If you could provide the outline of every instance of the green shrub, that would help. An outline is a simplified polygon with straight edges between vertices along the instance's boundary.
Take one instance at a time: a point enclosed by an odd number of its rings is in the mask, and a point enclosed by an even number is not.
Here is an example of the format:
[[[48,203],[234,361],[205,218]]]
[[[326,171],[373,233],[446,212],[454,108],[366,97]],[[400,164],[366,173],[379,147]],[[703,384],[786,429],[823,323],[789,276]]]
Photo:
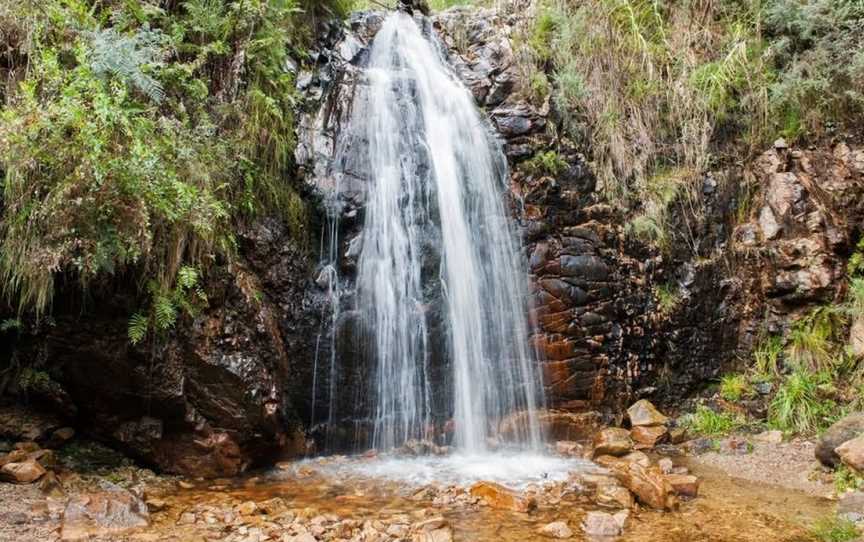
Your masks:
[[[814,537],[823,542],[848,542],[856,539],[861,534],[853,521],[837,516],[828,516],[817,521],[812,527],[811,532]]]
[[[791,373],[781,384],[769,405],[768,414],[769,423],[778,429],[806,434],[812,433],[828,425],[836,414],[836,404],[825,396],[833,388],[830,374],[824,372],[815,373],[803,368],[798,368]]]
[[[662,314],[667,315],[671,314],[681,301],[681,294],[676,284],[672,282],[655,286],[653,290],[655,299],[656,299],[658,308]]]
[[[728,401],[735,402],[740,400],[751,392],[750,384],[745,376],[741,374],[726,374],[721,379],[719,392],[722,398]]]
[[[525,161],[520,165],[520,169],[531,175],[547,175],[556,176],[565,171],[568,166],[567,161],[560,157],[557,152],[552,150],[544,152],[540,152],[530,159]]]
[[[699,405],[693,413],[684,416],[682,422],[692,433],[708,436],[718,436],[727,434],[739,428],[744,425],[745,421],[738,416],[727,412],[717,412],[703,405]]]
[[[845,465],[841,464],[834,473],[834,486],[836,494],[841,494],[850,491],[855,491],[864,487],[864,479],[853,470],[849,468]]]
[[[783,351],[783,342],[781,337],[777,336],[770,336],[760,342],[753,350],[754,364],[757,373],[771,378],[779,376],[781,370],[780,363],[780,357]]]
[[[797,321],[792,328],[788,336],[788,345],[786,349],[786,357],[794,367],[805,367],[813,371],[833,371],[839,365],[842,350],[839,346],[844,339],[840,335],[845,322],[842,312],[833,306],[826,306],[815,309]]]

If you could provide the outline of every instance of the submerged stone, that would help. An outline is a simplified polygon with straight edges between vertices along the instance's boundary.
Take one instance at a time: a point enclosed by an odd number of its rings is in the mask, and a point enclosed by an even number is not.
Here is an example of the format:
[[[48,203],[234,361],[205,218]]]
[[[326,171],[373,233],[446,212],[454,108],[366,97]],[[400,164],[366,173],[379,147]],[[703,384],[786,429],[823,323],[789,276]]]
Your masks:
[[[473,496],[484,499],[490,507],[498,509],[509,510],[520,512],[527,512],[536,508],[537,504],[536,500],[532,497],[527,497],[519,494],[499,484],[492,482],[479,482],[470,487],[469,493]]]

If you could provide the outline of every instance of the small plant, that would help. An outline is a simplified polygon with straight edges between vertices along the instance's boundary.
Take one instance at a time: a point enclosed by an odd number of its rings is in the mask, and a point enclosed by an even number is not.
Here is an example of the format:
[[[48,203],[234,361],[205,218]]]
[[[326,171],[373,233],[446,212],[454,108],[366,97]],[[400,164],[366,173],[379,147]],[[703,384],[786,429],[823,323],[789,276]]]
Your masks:
[[[773,378],[780,375],[780,357],[783,351],[783,342],[781,337],[777,336],[771,336],[761,341],[754,349],[753,354],[755,364],[755,368],[758,374]]]
[[[683,423],[691,432],[706,436],[716,436],[728,434],[744,425],[744,420],[739,416],[726,412],[719,413],[703,405],[699,405],[694,412],[683,417]]]
[[[654,288],[654,294],[658,308],[662,314],[667,315],[671,313],[681,303],[681,295],[676,285],[670,282],[665,284],[659,285]]]
[[[806,367],[813,371],[832,371],[838,363],[839,354],[837,346],[840,332],[844,323],[844,318],[840,311],[832,306],[824,306],[816,309],[797,321],[790,332],[786,353],[789,360],[795,367]]]
[[[746,377],[741,374],[730,374],[722,376],[720,384],[720,394],[723,399],[732,402],[738,401],[750,393],[750,385]]]
[[[527,173],[533,175],[548,175],[555,176],[565,171],[568,166],[567,162],[556,152],[551,150],[546,152],[541,152],[525,162],[521,165],[521,169]]]
[[[180,311],[184,311],[188,314],[196,314],[201,305],[208,301],[205,293],[199,284],[200,275],[197,269],[190,266],[184,266],[178,271],[176,285],[172,290],[166,291],[162,289],[156,281],[151,281],[149,287],[151,302],[148,314],[137,312],[129,319],[127,335],[133,345],[140,343],[146,337],[148,332],[152,330],[158,333],[163,333],[173,327]]]
[[[864,479],[851,469],[846,466],[841,464],[834,473],[834,485],[836,494],[841,494],[850,491],[855,491],[861,489],[864,484]]]
[[[776,428],[786,431],[792,431],[800,433],[812,433],[826,425],[835,406],[833,401],[823,398],[823,392],[831,388],[831,376],[825,372],[815,373],[803,368],[798,368],[781,384],[775,396],[769,405],[768,414],[769,423]]]
[[[823,542],[847,542],[855,539],[861,534],[853,521],[837,516],[829,516],[816,521],[811,530],[814,537]]]

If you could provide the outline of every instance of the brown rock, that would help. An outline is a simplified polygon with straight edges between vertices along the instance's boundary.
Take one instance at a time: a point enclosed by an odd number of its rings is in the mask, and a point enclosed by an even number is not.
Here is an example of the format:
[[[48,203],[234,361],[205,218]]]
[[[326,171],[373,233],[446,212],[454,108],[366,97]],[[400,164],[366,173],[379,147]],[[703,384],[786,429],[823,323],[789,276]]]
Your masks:
[[[683,497],[694,498],[698,495],[698,491],[700,480],[695,476],[691,475],[669,474],[666,475],[666,479],[671,486],[674,493]]]
[[[609,455],[602,455],[594,458],[593,461],[596,464],[605,468],[610,469],[614,468],[615,466],[624,461],[623,458]]]
[[[53,471],[47,471],[38,482],[38,487],[43,494],[53,497],[62,497],[65,493],[65,491],[62,484]]]
[[[652,508],[660,510],[670,510],[675,508],[677,505],[672,486],[657,466],[646,467],[637,463],[629,463],[621,462],[613,471],[624,486],[630,490],[640,502]]]
[[[566,539],[571,537],[574,534],[565,521],[557,521],[548,524],[539,529],[539,533],[544,536],[557,539]]]
[[[663,458],[658,461],[658,466],[663,474],[669,474],[673,472],[674,466],[673,461],[669,458]]]
[[[631,430],[630,435],[633,441],[637,443],[648,447],[652,447],[661,442],[666,438],[668,432],[665,426],[660,425],[658,426],[634,426]]]
[[[22,450],[28,453],[34,452],[40,450],[41,448],[36,442],[28,441],[19,442],[14,445],[14,448],[18,450]]]
[[[668,418],[658,411],[652,403],[644,399],[633,404],[627,411],[632,426],[644,426],[663,425],[667,423]]]
[[[597,505],[614,508],[621,508],[628,509],[632,507],[634,503],[633,497],[629,490],[618,484],[607,483],[597,485],[594,496],[594,500]]]
[[[61,540],[79,540],[95,537],[118,534],[136,528],[145,527],[150,524],[149,512],[145,503],[129,492],[115,486],[110,490],[89,494],[81,495],[71,498],[64,509],[61,527]]]
[[[753,437],[755,441],[766,443],[774,444],[778,444],[782,443],[783,439],[783,435],[782,431],[776,430],[769,430],[761,432]]]
[[[438,529],[416,533],[412,537],[412,542],[453,542],[453,535],[452,530],[448,527],[443,527]]]
[[[20,462],[13,462],[7,463],[0,468],[0,479],[10,482],[23,484],[35,482],[46,473],[45,469],[37,462],[31,459],[27,459]]]
[[[645,467],[649,467],[651,464],[651,460],[644,452],[638,451],[633,451],[620,459],[627,462],[634,462],[639,464]]]
[[[63,427],[52,432],[50,439],[50,443],[55,447],[60,447],[65,443],[73,438],[75,434],[75,430],[70,427]]]
[[[582,457],[584,453],[584,447],[579,443],[572,441],[557,441],[555,445],[556,452],[561,455],[576,457]]]
[[[57,465],[56,455],[53,450],[46,449],[42,449],[27,454],[28,459],[31,459],[37,462],[44,467],[52,468]]]
[[[674,427],[669,429],[669,442],[672,444],[679,444],[685,442],[687,439],[687,433],[686,428],[682,427]]]
[[[845,442],[836,448],[835,451],[838,455],[843,463],[849,467],[860,473],[864,471],[864,434],[855,438]]]
[[[613,515],[603,512],[589,511],[582,523],[582,529],[587,535],[604,537],[617,536],[622,533],[629,515],[628,511],[619,512]]]
[[[16,449],[0,457],[0,467],[8,463],[19,462],[27,459],[28,454],[25,450]]]
[[[596,412],[586,412],[576,413],[551,410],[542,410],[537,413],[537,419],[541,426],[541,430],[553,440],[572,441],[580,441],[589,439],[597,430],[600,426],[600,415]],[[527,414],[523,412],[518,412],[504,418],[499,424],[499,436],[502,440],[511,441],[516,439],[524,432],[528,422]]]
[[[815,451],[816,458],[825,465],[834,467],[838,465],[841,461],[835,450],[840,445],[861,435],[864,434],[864,412],[857,412],[848,415],[836,422],[826,431],[819,438]]]
[[[624,455],[632,450],[633,443],[627,430],[620,428],[606,428],[595,434],[593,442],[595,456],[605,455],[620,456]]]
[[[474,484],[469,491],[472,496],[479,497],[485,499],[490,507],[498,509],[511,510],[519,512],[527,512],[533,510],[537,504],[535,499],[522,496],[505,487],[495,483],[482,481]]]

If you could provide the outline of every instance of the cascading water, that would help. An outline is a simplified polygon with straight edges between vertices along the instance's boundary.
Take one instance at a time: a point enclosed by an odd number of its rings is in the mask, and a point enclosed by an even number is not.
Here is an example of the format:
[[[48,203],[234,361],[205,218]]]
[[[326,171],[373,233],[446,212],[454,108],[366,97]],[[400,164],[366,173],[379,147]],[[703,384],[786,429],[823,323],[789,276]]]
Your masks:
[[[354,174],[368,179],[360,256],[358,262],[356,302],[374,371],[372,386],[373,446],[387,450],[409,439],[427,438],[435,403],[443,397],[454,420],[456,446],[469,453],[483,452],[495,423],[508,414],[526,410],[516,436],[522,443],[538,447],[541,433],[534,413],[541,399],[539,379],[528,344],[525,272],[504,202],[508,166],[499,145],[477,109],[470,93],[456,78],[434,36],[426,37],[417,21],[402,12],[387,16],[371,47],[364,87],[355,97],[353,121],[339,146],[343,155],[336,163],[338,168],[350,163]],[[442,361],[447,367],[447,390],[435,389],[431,376],[432,327],[443,329]],[[333,172],[336,179],[348,172]]]

